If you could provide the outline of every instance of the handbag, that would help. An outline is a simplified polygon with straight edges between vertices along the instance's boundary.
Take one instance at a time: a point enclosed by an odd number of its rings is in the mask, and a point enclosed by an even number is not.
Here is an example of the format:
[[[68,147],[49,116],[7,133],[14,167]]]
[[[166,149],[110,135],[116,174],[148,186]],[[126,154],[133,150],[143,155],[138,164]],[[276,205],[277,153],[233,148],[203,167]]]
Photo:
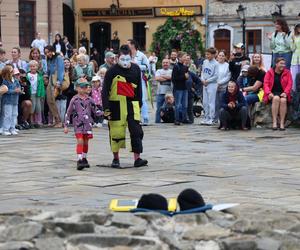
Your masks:
[[[264,101],[263,100],[264,94],[264,90],[261,88],[258,93],[257,95],[259,99],[260,102]]]
[[[55,99],[59,94],[61,94],[62,91],[64,91],[68,89],[70,85],[70,80],[68,72],[65,72],[64,75],[64,77],[60,88],[56,88],[58,87],[57,84],[57,73],[53,74],[52,77],[52,81],[54,88],[54,95]]]

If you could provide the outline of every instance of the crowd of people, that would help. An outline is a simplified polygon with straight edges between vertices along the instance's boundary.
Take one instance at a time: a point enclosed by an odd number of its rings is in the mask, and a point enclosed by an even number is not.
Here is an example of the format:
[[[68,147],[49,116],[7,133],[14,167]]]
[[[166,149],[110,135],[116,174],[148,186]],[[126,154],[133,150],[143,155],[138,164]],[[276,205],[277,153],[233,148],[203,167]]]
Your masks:
[[[154,52],[148,57],[143,52],[139,50],[136,41],[131,39],[127,41],[130,51],[131,62],[137,64],[141,72],[142,100],[140,121],[142,125],[148,125],[150,121],[148,104],[152,100],[151,85],[157,86],[156,101],[155,123],[173,123],[177,125],[194,123],[194,117],[199,117],[203,113],[201,125],[209,125],[219,124],[219,128],[223,130],[234,128],[249,129],[251,125],[250,108],[258,102],[272,103],[273,129],[284,130],[288,104],[292,101],[292,93],[299,89],[300,69],[300,24],[296,25],[291,32],[285,20],[277,19],[274,33],[268,35],[273,55],[273,63],[270,69],[265,68],[262,55],[256,52],[250,59],[246,54],[245,45],[241,43],[235,44],[233,50],[229,56],[225,50],[218,51],[214,48],[208,48],[205,52],[205,57],[195,58],[185,52],[173,50],[162,59],[161,68],[157,68],[158,59]],[[105,62],[101,64],[100,54],[95,48],[89,56],[84,46],[77,49],[72,47],[67,38],[57,34],[54,42],[49,46],[38,32],[31,45],[31,49],[27,61],[21,59],[21,53],[20,48],[14,46],[9,57],[4,49],[0,47],[0,63],[1,77],[0,96],[1,100],[0,111],[0,133],[4,135],[17,135],[19,130],[49,126],[58,128],[63,127],[67,110],[72,99],[77,93],[77,84],[80,79],[85,79],[88,84],[88,93],[98,108],[103,111],[102,92],[105,76],[111,67],[118,62],[118,55],[108,48],[104,53]],[[94,117],[94,126],[100,127],[108,123],[103,117]]]

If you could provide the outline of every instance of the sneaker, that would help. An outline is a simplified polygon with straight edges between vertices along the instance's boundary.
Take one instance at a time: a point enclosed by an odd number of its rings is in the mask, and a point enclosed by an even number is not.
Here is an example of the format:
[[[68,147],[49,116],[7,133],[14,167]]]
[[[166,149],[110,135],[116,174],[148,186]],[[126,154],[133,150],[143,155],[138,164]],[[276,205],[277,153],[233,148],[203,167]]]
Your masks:
[[[8,131],[4,131],[2,134],[5,136],[11,136],[12,134]]]
[[[209,121],[205,119],[201,121],[200,124],[203,125],[207,125],[208,122]]]
[[[78,160],[77,163],[77,170],[81,171],[82,170],[85,168],[85,164],[84,164],[83,160]]]
[[[174,125],[179,126],[181,125],[181,123],[176,121],[175,123],[174,121]]]
[[[144,126],[148,126],[149,124],[149,120],[148,119],[144,119],[144,120],[141,125]]]
[[[18,135],[18,132],[16,130],[12,130],[11,133],[11,135]]]
[[[111,166],[113,168],[120,168],[120,163],[119,159],[113,159]]]
[[[83,158],[82,161],[84,165],[85,163],[85,168],[90,168],[90,166],[86,158]]]
[[[139,157],[136,161],[135,159],[134,166],[135,167],[140,167],[147,166],[148,162],[147,160],[144,160],[140,158]]]

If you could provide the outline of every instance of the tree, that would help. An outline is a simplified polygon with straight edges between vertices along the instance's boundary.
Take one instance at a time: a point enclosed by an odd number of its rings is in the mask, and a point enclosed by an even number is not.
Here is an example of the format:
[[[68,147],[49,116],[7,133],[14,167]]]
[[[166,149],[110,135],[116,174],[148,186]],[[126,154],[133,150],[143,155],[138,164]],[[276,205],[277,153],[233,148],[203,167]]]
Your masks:
[[[188,18],[185,20],[177,18],[169,17],[168,18],[165,23],[157,28],[157,31],[153,35],[153,41],[151,45],[151,51],[154,51],[158,57],[160,62],[162,60],[166,53],[170,53],[172,49],[180,50],[191,54],[195,60],[197,51],[203,52],[204,48],[200,32],[194,29],[191,20]]]

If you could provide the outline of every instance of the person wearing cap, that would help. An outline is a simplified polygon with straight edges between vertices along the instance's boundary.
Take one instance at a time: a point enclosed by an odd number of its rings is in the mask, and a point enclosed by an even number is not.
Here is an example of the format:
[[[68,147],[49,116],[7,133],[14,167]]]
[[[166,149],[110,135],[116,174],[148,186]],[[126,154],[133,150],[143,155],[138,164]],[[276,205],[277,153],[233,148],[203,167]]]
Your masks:
[[[300,74],[300,23],[299,23],[295,26],[294,30],[294,34],[292,34],[292,39],[291,46],[293,53],[291,64],[291,71],[293,79],[293,89],[295,92],[296,88],[296,77],[299,72]]]
[[[2,134],[7,136],[12,135],[16,135],[18,134],[15,128],[17,122],[18,112],[18,104],[19,96],[21,92],[21,87],[19,81],[13,75],[20,72],[16,69],[14,73],[14,70],[12,66],[13,65],[6,65],[2,70],[1,75],[2,73],[3,83],[8,89],[8,91],[2,96],[3,118],[3,132]]]
[[[0,48],[0,70],[2,70],[6,64],[5,61],[5,55],[6,53],[4,49]]]
[[[106,68],[107,70],[112,67],[115,63],[115,54],[113,52],[109,51],[107,53],[106,51],[105,58],[105,63],[100,66],[100,70],[102,68]]]
[[[250,77],[248,75],[248,70],[250,66],[248,65],[244,65],[241,70],[241,75],[238,77],[237,82],[238,86],[239,84],[240,89],[241,89],[248,86],[250,81]]]
[[[108,70],[105,76],[102,92],[102,100],[104,112],[104,117],[109,121],[110,143],[113,154],[113,159],[111,167],[120,169],[119,150],[126,147],[126,128],[128,125],[131,141],[131,147],[134,154],[134,167],[140,167],[148,165],[148,161],[140,158],[140,155],[143,151],[142,141],[144,134],[140,122],[141,118],[142,96],[141,70],[137,64],[131,63],[132,59],[130,55],[130,49],[128,45],[121,45],[119,52],[119,58],[118,63]]]
[[[91,97],[87,95],[87,88],[89,84],[85,78],[80,78],[76,83],[76,89],[78,94],[73,97],[68,108],[65,119],[64,128],[64,133],[69,133],[68,127],[71,122],[71,116],[73,123],[75,135],[77,140],[77,144],[76,151],[78,160],[77,163],[77,170],[82,170],[86,168],[90,167],[87,159],[88,147],[89,140],[93,138],[92,130],[93,118],[94,117],[102,115],[101,111],[97,109],[97,107],[95,103]]]
[[[97,75],[92,78],[92,85],[91,96],[94,101],[96,105],[99,110],[102,110],[102,99],[101,95],[102,89],[102,85],[100,76]],[[98,127],[102,127],[102,119],[99,117],[95,118],[95,125]],[[103,70],[107,70],[104,68],[100,69]]]
[[[243,43],[239,43],[234,45],[234,49],[231,55],[229,63],[229,68],[231,72],[231,80],[237,81],[238,78],[241,72],[241,68],[243,64],[246,60],[247,61],[250,63],[250,58],[245,55],[245,48]]]

